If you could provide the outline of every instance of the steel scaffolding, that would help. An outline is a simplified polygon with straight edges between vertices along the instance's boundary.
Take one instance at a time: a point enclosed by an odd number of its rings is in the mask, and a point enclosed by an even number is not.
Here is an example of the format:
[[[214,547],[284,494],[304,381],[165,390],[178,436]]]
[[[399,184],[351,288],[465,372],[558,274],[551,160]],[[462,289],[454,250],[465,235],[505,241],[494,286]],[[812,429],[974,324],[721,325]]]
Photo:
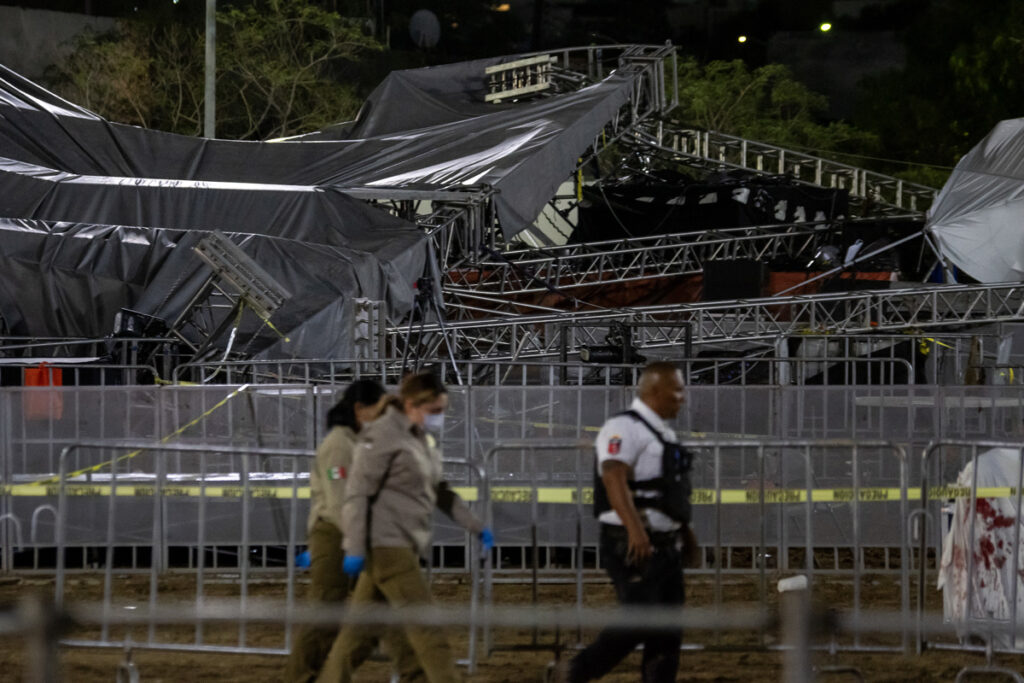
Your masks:
[[[449,341],[463,357],[499,359],[556,358],[578,352],[581,346],[601,344],[613,323],[623,323],[631,330],[636,348],[683,347],[688,334],[693,345],[727,341],[776,339],[809,332],[846,334],[964,326],[1019,320],[1024,314],[1024,282],[986,285],[950,285],[793,296],[583,312],[565,311],[557,313],[484,320],[454,321],[445,326]],[[422,357],[442,356],[441,325],[425,324],[412,341]],[[406,328],[389,327],[387,347],[393,355],[407,343]]]

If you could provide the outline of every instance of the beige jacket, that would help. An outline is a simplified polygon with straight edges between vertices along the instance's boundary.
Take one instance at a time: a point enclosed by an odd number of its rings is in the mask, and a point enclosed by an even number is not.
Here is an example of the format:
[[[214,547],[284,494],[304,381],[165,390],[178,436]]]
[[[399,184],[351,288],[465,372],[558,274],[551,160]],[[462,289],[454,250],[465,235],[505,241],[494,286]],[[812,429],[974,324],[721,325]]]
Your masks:
[[[347,476],[351,469],[353,453],[356,446],[356,433],[347,426],[333,426],[317,448],[315,460],[310,470],[311,506],[306,530],[310,533],[318,518],[331,523],[341,529],[342,507],[345,499]]]
[[[482,531],[484,525],[473,516],[466,505],[442,479],[442,465],[440,452],[429,445],[424,431],[413,423],[397,408],[389,406],[381,417],[365,427],[361,432],[348,480],[347,494],[342,511],[343,548],[347,554],[365,556],[369,547],[411,547],[422,555],[429,547],[432,533],[432,512],[437,506],[461,526],[475,533]]]

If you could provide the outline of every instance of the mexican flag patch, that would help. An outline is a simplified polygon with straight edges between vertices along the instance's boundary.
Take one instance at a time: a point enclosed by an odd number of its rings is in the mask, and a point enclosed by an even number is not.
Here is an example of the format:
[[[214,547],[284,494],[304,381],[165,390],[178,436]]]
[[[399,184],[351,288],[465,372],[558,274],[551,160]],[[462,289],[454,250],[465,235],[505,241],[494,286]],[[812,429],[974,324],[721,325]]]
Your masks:
[[[327,469],[327,478],[331,480],[346,479],[346,471],[344,467],[335,467]]]

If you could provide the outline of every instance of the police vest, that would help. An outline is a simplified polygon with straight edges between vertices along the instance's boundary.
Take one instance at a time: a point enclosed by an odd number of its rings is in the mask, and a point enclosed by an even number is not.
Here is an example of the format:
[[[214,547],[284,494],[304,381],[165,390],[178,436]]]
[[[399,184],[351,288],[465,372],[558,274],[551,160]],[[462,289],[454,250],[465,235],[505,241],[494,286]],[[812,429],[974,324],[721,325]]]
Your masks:
[[[635,411],[629,410],[619,414],[629,416],[645,425],[655,436],[663,447],[661,466],[662,476],[644,480],[628,480],[629,488],[633,491],[653,491],[657,494],[653,496],[633,496],[633,502],[637,509],[651,508],[659,510],[675,521],[686,524],[690,521],[690,497],[692,488],[689,474],[694,456],[687,450],[678,444],[665,440],[660,432]],[[612,509],[598,467],[598,459],[595,452],[594,469],[594,486],[593,511],[595,517]]]

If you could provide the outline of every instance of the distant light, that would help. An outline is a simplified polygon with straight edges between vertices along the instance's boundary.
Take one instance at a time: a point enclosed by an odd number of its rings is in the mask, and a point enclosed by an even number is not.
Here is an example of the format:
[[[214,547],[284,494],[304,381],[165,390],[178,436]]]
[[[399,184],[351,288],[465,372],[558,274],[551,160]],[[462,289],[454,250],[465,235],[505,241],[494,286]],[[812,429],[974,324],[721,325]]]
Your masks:
[[[828,22],[822,22],[824,23],[820,24],[819,28],[821,32],[827,32],[831,30],[832,28],[832,24]]]
[[[741,35],[736,38],[739,43],[743,43],[747,42],[748,38],[746,35]]]
[[[492,6],[492,11],[502,12],[506,12],[510,11],[511,7],[510,3],[502,3]]]
[[[459,23],[457,22],[452,22],[451,27],[452,29],[456,29],[459,27]]]

